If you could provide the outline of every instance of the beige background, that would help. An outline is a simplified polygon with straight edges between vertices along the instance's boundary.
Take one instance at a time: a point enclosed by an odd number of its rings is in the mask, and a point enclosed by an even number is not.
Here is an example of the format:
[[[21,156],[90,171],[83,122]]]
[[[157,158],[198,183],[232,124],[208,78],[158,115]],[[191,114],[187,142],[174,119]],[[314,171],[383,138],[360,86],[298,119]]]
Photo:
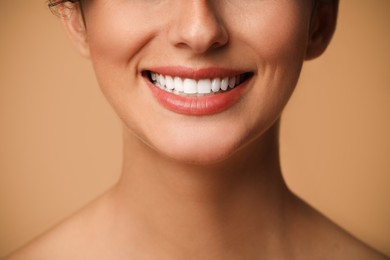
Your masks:
[[[0,256],[17,248],[68,215],[114,183],[120,170],[120,123],[104,100],[99,91],[89,62],[78,56],[66,38],[57,19],[46,9],[44,0],[1,0],[0,9]],[[286,111],[283,119],[281,140],[283,165],[286,179],[293,190],[328,216],[355,235],[390,256],[390,104],[390,0],[341,0],[339,25],[333,44],[321,59],[307,63],[297,90]]]

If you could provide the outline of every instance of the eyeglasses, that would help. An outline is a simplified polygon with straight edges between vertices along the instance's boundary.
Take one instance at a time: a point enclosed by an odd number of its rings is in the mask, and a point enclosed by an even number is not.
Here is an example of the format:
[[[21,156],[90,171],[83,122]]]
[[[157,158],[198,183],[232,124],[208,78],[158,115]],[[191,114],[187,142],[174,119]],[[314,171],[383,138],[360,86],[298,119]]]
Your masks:
[[[63,3],[68,2],[74,3],[80,1],[78,0],[49,0],[48,7],[51,8],[52,8],[58,5]]]

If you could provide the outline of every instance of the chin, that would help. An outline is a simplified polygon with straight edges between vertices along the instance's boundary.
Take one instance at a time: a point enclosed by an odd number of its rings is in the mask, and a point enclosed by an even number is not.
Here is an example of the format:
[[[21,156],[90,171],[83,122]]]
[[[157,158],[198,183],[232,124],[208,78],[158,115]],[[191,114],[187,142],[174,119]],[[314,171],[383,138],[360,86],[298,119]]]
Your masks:
[[[192,150],[189,152],[185,151],[183,152],[179,149],[176,151],[169,151],[167,154],[169,158],[177,162],[186,164],[199,165],[204,165],[204,166],[216,164],[225,161],[230,157],[233,152],[221,151],[209,151],[213,149],[197,149],[196,151]]]
[[[204,135],[200,137],[187,138],[184,140],[177,138],[171,142],[161,143],[158,145],[162,148],[156,147],[158,152],[175,161],[187,164],[200,165],[213,165],[228,160],[232,155],[236,153],[240,146],[240,142],[233,138],[224,138],[211,136],[206,139]],[[166,138],[165,141],[169,141]]]

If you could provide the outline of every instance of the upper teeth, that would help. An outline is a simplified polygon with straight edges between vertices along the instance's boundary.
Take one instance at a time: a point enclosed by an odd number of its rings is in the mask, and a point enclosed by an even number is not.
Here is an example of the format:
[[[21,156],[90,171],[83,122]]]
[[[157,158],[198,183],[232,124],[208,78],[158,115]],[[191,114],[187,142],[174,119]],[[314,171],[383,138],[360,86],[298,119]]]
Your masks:
[[[150,74],[152,82],[158,87],[164,90],[178,94],[182,93],[187,94],[206,94],[215,93],[221,91],[225,91],[229,88],[233,88],[242,83],[243,76],[238,76],[219,78],[200,79],[198,80],[187,78],[176,77],[168,76],[151,72]]]

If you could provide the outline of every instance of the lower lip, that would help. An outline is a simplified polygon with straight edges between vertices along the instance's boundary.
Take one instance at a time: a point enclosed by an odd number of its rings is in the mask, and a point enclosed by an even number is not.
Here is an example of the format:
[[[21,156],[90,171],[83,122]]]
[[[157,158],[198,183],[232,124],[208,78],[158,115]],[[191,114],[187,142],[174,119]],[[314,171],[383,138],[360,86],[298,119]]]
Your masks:
[[[171,93],[161,89],[157,87],[151,82],[147,78],[146,80],[149,87],[157,100],[162,106],[171,111],[177,113],[181,114],[199,116],[216,114],[227,110],[237,104],[241,98],[244,90],[248,84],[249,79],[242,83],[238,86],[231,90],[224,92],[207,96],[200,96],[196,97],[192,96],[182,96]]]

